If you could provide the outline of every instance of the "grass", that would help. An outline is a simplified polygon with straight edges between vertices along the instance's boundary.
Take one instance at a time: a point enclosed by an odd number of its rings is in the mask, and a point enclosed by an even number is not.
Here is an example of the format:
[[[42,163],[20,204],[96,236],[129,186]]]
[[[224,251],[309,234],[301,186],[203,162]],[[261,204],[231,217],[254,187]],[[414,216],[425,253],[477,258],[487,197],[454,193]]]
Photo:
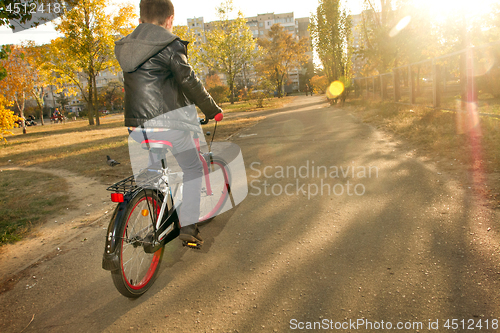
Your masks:
[[[478,117],[475,123],[464,114],[439,110],[415,105],[411,106],[399,105],[392,103],[371,103],[360,100],[351,100],[349,104],[353,106],[356,114],[366,122],[372,123],[401,137],[412,143],[427,155],[437,156],[441,159],[453,160],[455,165],[463,165],[468,173],[480,173],[482,184],[475,184],[483,189],[482,194],[491,199],[496,207],[500,201],[500,119],[485,117]],[[488,191],[483,188],[484,183],[488,184]]]
[[[81,175],[99,180],[104,184],[109,184],[131,174],[128,152],[128,131],[123,125],[123,115],[102,119],[102,126],[90,126],[84,120],[66,124],[58,124],[46,126],[37,126],[29,129],[26,135],[19,134],[10,138],[7,144],[0,148],[0,167],[6,167],[13,165],[24,167],[34,166],[49,169],[63,169]],[[218,124],[216,135],[216,141],[225,139],[234,133],[261,120],[262,117],[244,118],[243,116],[224,120]],[[111,168],[106,164],[106,155],[110,155],[114,159],[121,162],[119,166]],[[205,132],[213,132],[214,121],[202,127]]]
[[[68,188],[64,179],[33,172],[5,170],[10,167],[35,167],[53,170],[63,169],[75,174],[95,179],[104,185],[109,185],[132,174],[128,149],[128,132],[124,125],[123,115],[102,117],[100,126],[89,126],[88,121],[84,120],[41,126],[27,127],[28,134],[23,135],[20,128],[13,130],[14,136],[8,137],[8,142],[0,146],[0,181],[1,190],[0,201],[0,245],[18,240],[28,233],[32,226],[45,222],[47,216],[67,208],[68,198]],[[246,115],[227,118],[218,124],[215,141],[223,140],[242,129],[258,122],[265,117],[248,117]],[[106,154],[122,163],[112,168],[106,164]],[[204,132],[213,132],[215,122],[203,126]]]
[[[67,194],[68,187],[66,181],[60,177],[48,176],[44,173],[28,172],[13,170],[3,170],[0,174],[0,245],[13,242],[22,238],[34,226],[43,222],[45,217],[58,211],[67,208],[69,203],[69,198]]]
[[[227,103],[223,103],[220,105],[224,112],[245,112],[261,110],[265,110],[279,108],[295,99],[295,96],[288,96],[281,98],[274,98],[264,99],[262,108],[258,108],[256,100],[244,101],[235,102],[234,104]]]

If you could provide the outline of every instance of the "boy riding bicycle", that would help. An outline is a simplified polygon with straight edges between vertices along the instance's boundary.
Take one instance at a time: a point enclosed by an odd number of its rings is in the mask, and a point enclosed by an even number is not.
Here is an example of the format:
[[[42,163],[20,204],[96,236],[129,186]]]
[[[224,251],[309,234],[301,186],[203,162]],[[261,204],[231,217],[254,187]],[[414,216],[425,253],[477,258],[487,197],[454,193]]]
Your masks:
[[[222,111],[205,89],[202,83],[195,74],[187,60],[187,42],[172,34],[174,14],[174,7],[170,0],[141,0],[139,26],[129,35],[116,42],[115,53],[124,75],[125,97],[125,125],[137,141],[156,140],[168,141],[172,144],[175,158],[182,169],[184,186],[182,203],[179,216],[181,227],[179,238],[184,241],[202,243],[196,224],[199,220],[201,187],[203,168],[190,132],[201,132],[199,124],[193,122],[193,118],[187,110],[195,110],[193,104],[199,107],[208,119],[212,119]],[[151,133],[145,130],[144,127],[154,126],[155,130]],[[159,164],[153,159],[150,164]]]

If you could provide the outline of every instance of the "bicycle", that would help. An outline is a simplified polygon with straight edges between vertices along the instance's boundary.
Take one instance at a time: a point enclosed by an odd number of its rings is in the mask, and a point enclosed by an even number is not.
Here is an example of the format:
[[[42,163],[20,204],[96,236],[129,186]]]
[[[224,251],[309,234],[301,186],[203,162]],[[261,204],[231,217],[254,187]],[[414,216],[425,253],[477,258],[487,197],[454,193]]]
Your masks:
[[[171,142],[165,141],[160,142],[146,139],[141,144],[143,148],[158,156],[161,161],[161,168],[137,184],[136,175],[130,176],[108,187],[107,190],[111,191],[111,201],[118,203],[108,227],[102,263],[103,269],[111,271],[112,279],[117,290],[123,295],[130,298],[137,298],[146,292],[152,285],[157,276],[164,251],[164,246],[179,235],[180,225],[176,210],[181,206],[175,198],[182,195],[182,184],[175,184],[175,178],[183,177],[181,172],[172,173],[166,164],[166,154],[173,149]],[[234,208],[234,202],[231,193],[231,174],[227,163],[223,159],[212,154],[210,144],[208,153],[202,153],[199,140],[199,136],[195,133],[193,137],[199,157],[203,165],[202,196],[200,211],[201,215],[199,222],[209,221],[221,211],[229,198]],[[199,249],[199,244],[182,241],[185,247]],[[207,119],[199,123],[204,124],[208,123]],[[214,135],[217,126],[216,121]]]

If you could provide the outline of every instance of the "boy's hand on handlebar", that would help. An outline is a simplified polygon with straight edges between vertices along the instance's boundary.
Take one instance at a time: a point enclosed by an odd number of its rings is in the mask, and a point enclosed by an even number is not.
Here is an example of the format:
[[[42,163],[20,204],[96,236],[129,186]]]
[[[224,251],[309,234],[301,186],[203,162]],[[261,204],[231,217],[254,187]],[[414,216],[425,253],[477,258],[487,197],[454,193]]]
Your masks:
[[[218,122],[222,120],[223,118],[223,113],[221,112],[217,114],[216,114],[213,119]],[[198,120],[201,125],[204,125],[208,123],[209,121],[209,119],[207,118],[203,119],[199,117],[198,116]]]
[[[221,112],[217,114],[216,114],[214,118],[214,120],[218,122],[221,121],[222,121],[223,117],[223,113]]]

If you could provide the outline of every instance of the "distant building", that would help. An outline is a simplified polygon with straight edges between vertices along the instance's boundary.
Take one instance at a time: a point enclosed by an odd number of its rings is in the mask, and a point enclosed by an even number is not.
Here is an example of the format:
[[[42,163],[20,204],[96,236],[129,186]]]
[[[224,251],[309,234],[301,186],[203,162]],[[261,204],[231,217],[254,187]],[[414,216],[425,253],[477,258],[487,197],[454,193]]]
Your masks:
[[[275,14],[273,13],[259,14],[253,17],[247,17],[247,24],[252,32],[254,38],[261,38],[265,36],[273,24],[279,24],[284,27],[284,29],[296,36],[297,34],[298,25],[295,21],[293,12],[289,12],[291,13]]]
[[[200,18],[187,19],[187,25],[189,30],[193,31],[196,37],[196,41],[194,42],[195,44],[200,43],[202,43],[206,41],[204,33],[205,33],[205,25],[203,17],[198,17]]]

